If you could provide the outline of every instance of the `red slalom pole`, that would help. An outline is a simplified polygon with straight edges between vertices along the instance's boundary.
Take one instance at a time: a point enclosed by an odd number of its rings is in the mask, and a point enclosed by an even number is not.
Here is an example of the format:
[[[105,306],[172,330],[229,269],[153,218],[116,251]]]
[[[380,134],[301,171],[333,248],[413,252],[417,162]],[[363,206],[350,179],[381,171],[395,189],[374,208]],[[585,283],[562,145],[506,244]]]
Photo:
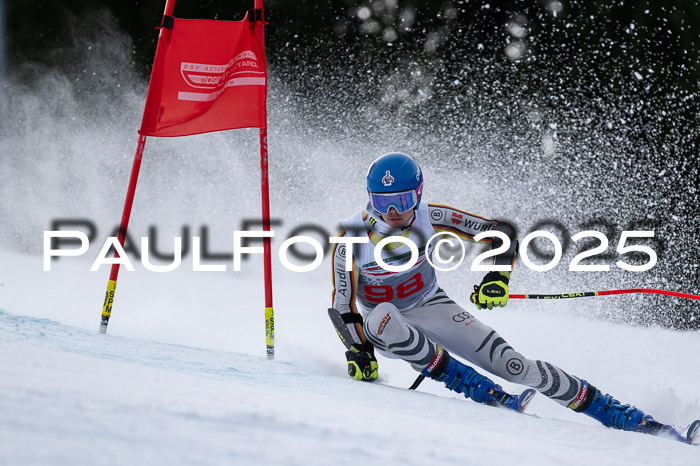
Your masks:
[[[700,300],[700,295],[656,289],[642,288],[636,288],[632,289],[625,289],[587,292],[558,294],[510,294],[508,298],[515,299],[556,299],[573,298],[599,296],[622,294],[639,293],[658,294],[696,300]]]
[[[273,303],[272,282],[271,249],[271,237],[263,237],[264,268],[265,304],[265,320],[266,350],[267,358],[271,360],[274,359],[275,349],[275,336]],[[270,232],[270,214],[269,191],[268,162],[267,120],[265,126],[259,129],[260,145],[261,189],[262,211],[262,228],[264,232]],[[264,25],[263,0],[254,0],[254,6],[255,10],[260,10],[260,17]],[[266,101],[263,104],[266,116]]]
[[[146,140],[145,136],[139,134],[138,144],[133,163],[124,206],[118,236],[118,242],[123,249],[131,212],[138,178]],[[109,320],[114,299],[120,263],[113,263],[111,269],[101,317],[101,323],[99,329],[100,333],[106,333]],[[119,253],[115,250],[114,257],[119,258]]]
[[[271,237],[263,237],[264,266],[265,298],[265,322],[266,344],[267,359],[274,359],[274,342],[275,338],[274,327],[274,314],[272,298],[271,255]],[[260,128],[261,176],[262,218],[262,225],[263,231],[270,231],[269,181],[268,176],[267,128]]]
[[[134,159],[123,210],[118,237],[118,242],[123,248],[126,236],[141,164],[145,146],[146,136],[139,133],[137,148]],[[120,264],[115,262],[112,266],[102,311],[99,332],[105,334],[107,330],[109,320],[115,295],[117,280]],[[166,0],[164,12],[164,17],[169,16],[173,14],[175,0]],[[159,39],[170,40],[171,29],[164,27],[160,28]],[[120,258],[119,253],[115,251],[114,258]]]

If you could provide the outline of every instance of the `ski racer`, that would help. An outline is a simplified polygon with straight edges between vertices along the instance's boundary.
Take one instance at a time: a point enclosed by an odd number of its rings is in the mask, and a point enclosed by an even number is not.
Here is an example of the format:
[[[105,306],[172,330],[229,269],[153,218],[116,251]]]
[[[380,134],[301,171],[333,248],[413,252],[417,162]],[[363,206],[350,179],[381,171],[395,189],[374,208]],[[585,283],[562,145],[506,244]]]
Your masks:
[[[474,368],[480,368],[511,382],[531,387],[563,406],[592,417],[608,427],[654,434],[671,428],[656,421],[636,407],[621,403],[583,379],[570,374],[550,362],[524,357],[495,331],[452,300],[438,285],[434,268],[427,259],[432,259],[434,242],[426,243],[436,233],[451,232],[465,239],[471,239],[481,231],[496,230],[505,233],[510,240],[510,248],[493,258],[495,264],[509,266],[510,271],[487,273],[470,298],[477,309],[505,306],[508,300],[511,271],[518,249],[515,229],[508,223],[488,219],[444,205],[422,203],[423,172],[411,157],[401,153],[388,153],[375,160],[366,172],[369,201],[364,210],[341,222],[341,234],[347,242],[334,245],[332,257],[333,285],[333,306],[328,312],[339,314],[335,324],[340,336],[347,335],[347,373],[356,380],[373,381],[379,376],[375,350],[385,357],[402,359],[425,376],[444,383],[446,387],[479,403],[522,411],[535,392],[529,389],[519,395],[510,394]],[[379,241],[390,236],[405,237],[417,245],[418,257],[413,267],[401,272],[393,272],[379,266],[374,258],[374,249]],[[411,257],[409,246],[399,241],[389,243],[380,253],[386,265],[397,266],[408,263]],[[496,238],[487,238],[493,249],[503,244]],[[349,243],[350,239],[366,242]],[[458,360],[455,356],[467,361],[469,365]]]

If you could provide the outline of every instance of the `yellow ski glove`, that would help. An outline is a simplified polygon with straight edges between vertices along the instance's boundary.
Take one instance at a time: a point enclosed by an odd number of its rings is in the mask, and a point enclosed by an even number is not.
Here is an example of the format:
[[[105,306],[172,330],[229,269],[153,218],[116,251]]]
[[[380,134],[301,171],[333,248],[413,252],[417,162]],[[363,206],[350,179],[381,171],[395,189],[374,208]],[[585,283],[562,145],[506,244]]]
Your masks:
[[[351,345],[350,350],[345,353],[347,361],[348,374],[354,379],[358,380],[371,381],[378,379],[378,364],[373,352],[373,346],[366,341],[363,345],[359,346],[355,344]]]
[[[489,309],[493,309],[494,305],[503,307],[507,304],[509,293],[508,287],[510,272],[500,272],[492,271],[485,276],[480,285],[475,285],[474,290],[470,298],[471,302],[475,304],[478,309],[485,307]]]

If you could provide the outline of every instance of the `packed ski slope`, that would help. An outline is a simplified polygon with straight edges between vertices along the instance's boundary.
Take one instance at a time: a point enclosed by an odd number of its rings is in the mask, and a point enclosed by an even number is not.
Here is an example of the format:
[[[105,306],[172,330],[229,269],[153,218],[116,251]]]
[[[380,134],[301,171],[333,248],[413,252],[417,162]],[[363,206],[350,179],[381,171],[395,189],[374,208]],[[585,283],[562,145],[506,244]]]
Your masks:
[[[297,276],[279,270],[276,291],[277,360],[265,359],[261,283],[256,277],[186,271],[158,274],[141,270],[121,274],[112,321],[107,336],[97,332],[107,272],[89,273],[90,261],[64,258],[54,264],[51,272],[41,272],[41,256],[1,251],[0,262],[0,465],[50,464],[83,465],[110,464],[397,464],[699,464],[700,449],[665,439],[607,429],[538,395],[524,415],[472,403],[427,379],[415,393],[405,389],[417,375],[405,363],[379,358],[381,384],[356,383],[345,375],[343,349],[326,316],[329,293],[324,271]],[[533,303],[513,302],[503,310],[478,312],[477,316],[495,327],[512,345],[526,354],[549,360],[667,422],[680,423],[700,417],[700,376],[695,359],[700,352],[700,334],[675,332],[658,328],[639,328],[567,316],[567,312],[587,301],[559,303],[560,313],[543,312]]]

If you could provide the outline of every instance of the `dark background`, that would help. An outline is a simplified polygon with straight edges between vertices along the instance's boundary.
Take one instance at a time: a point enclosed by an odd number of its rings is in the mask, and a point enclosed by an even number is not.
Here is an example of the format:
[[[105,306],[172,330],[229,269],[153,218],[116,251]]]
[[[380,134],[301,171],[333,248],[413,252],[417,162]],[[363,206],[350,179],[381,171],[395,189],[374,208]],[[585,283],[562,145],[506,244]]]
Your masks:
[[[614,61],[619,67],[659,69],[671,79],[669,86],[695,90],[700,76],[698,57],[698,26],[700,22],[700,3],[692,0],[620,1],[466,1],[348,0],[298,1],[266,0],[267,40],[270,46],[268,59],[273,63],[281,58],[278,52],[289,49],[283,46],[291,42],[297,47],[316,46],[322,41],[330,49],[341,44],[350,52],[363,51],[382,58],[388,53],[383,33],[388,26],[394,29],[392,54],[403,53],[434,55],[453,44],[460,49],[466,43],[482,43],[486,54],[497,56],[512,38],[505,26],[520,15],[525,17],[526,41],[534,55],[546,56],[550,66],[567,79],[586,71],[577,68],[574,58],[582,54],[592,57],[589,63]],[[157,34],[154,28],[159,25],[165,2],[161,0],[65,0],[61,1],[9,0],[6,4],[8,50],[10,67],[26,60],[44,62],[48,50],[69,43],[74,28],[91,28],[91,12],[108,10],[119,26],[133,37],[135,60],[145,74],[154,54]],[[175,6],[175,15],[182,18],[240,19],[253,2],[212,0],[196,1],[179,0]],[[438,33],[440,44],[434,51],[425,47],[426,38],[432,33]],[[357,15],[361,7],[368,7],[372,16]],[[597,67],[605,79],[609,65]],[[413,11],[411,21],[401,12]]]
[[[268,61],[272,71],[283,77],[292,90],[312,95],[344,75],[353,80],[353,93],[364,92],[371,96],[376,83],[371,81],[397,70],[411,74],[410,62],[436,70],[429,83],[432,99],[469,92],[478,99],[493,99],[507,92],[520,102],[536,95],[540,107],[562,107],[563,99],[587,107],[601,107],[618,98],[647,108],[636,109],[631,119],[655,120],[653,125],[629,123],[626,136],[650,145],[670,145],[684,157],[696,152],[694,141],[697,136],[697,92],[700,75],[698,41],[700,26],[700,2],[689,0],[636,1],[530,0],[515,1],[453,0],[421,1],[409,0],[265,0],[264,5],[269,26],[266,31]],[[60,1],[6,0],[8,66],[11,71],[28,62],[70,69],[66,55],[57,52],[76,41],[76,36],[114,24],[129,35],[133,42],[133,61],[137,72],[147,79],[154,53],[165,0],[64,0]],[[181,0],[175,3],[175,16],[183,18],[241,19],[253,1]],[[441,116],[443,102],[420,115],[408,115],[425,121]],[[470,83],[455,84],[454,77],[467,70]],[[343,104],[342,95],[334,95],[330,104]],[[508,49],[523,50],[521,55],[508,57]],[[422,89],[408,89],[417,94]]]

